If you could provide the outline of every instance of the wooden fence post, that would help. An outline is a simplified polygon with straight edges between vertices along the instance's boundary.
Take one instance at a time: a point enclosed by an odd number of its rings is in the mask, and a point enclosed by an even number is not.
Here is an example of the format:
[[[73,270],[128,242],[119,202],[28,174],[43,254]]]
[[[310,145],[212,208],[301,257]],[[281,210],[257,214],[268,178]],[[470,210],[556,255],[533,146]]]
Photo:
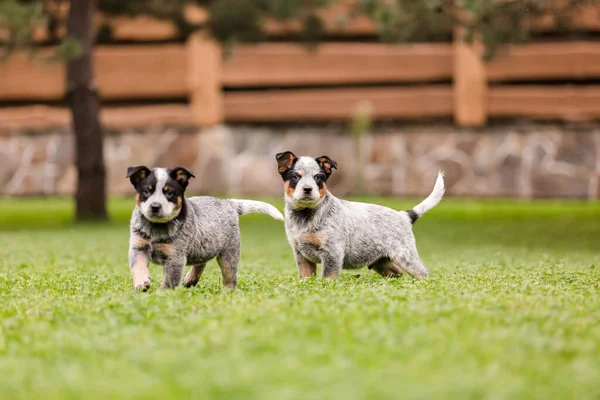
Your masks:
[[[193,122],[199,126],[208,126],[217,124],[223,122],[223,100],[221,84],[222,58],[222,52],[219,44],[203,35],[198,33],[190,36],[187,43],[188,63],[188,77],[190,96],[190,108]]]
[[[486,68],[485,62],[482,58],[483,52],[483,46],[476,38],[472,44],[464,42],[464,35],[465,29],[457,26],[454,30],[454,38],[453,81],[454,103],[454,120],[457,125],[463,127],[474,127],[486,125],[487,117],[487,85],[488,87]]]

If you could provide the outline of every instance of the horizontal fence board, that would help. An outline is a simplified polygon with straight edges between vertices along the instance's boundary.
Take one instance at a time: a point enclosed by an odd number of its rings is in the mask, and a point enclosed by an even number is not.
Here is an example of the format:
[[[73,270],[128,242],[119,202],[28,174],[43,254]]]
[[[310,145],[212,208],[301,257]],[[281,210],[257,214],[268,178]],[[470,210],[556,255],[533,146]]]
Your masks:
[[[488,116],[493,117],[523,117],[545,119],[561,119],[575,121],[582,121],[594,119],[600,119],[600,85],[580,86],[529,86],[525,85],[515,86],[506,85],[491,87],[488,93]]]
[[[30,99],[43,100],[56,100],[64,97],[65,79],[65,72],[64,64],[57,62],[50,62],[49,59],[53,54],[53,50],[45,49],[35,53],[33,60],[27,53],[14,53],[8,61],[0,62],[0,100],[26,100]]]
[[[172,22],[157,20],[147,16],[137,16],[133,17],[103,18],[104,23],[111,28],[112,38],[118,40],[145,41],[152,41],[169,40],[175,38],[178,34],[176,26]]]
[[[105,128],[120,128],[157,125],[172,126],[189,126],[193,125],[188,105],[165,104],[161,105],[117,107],[103,107],[101,114],[101,122]],[[0,133],[6,133],[26,127],[30,129],[42,129],[60,126],[69,126],[71,122],[70,112],[66,107],[37,106],[25,106],[0,108]]]
[[[188,93],[187,72],[187,54],[184,45],[174,44],[175,45],[129,46],[99,46],[95,48],[95,69],[99,90],[103,99],[134,99],[166,97],[186,97]],[[63,63],[56,62],[52,63],[43,62],[42,59],[52,54],[52,50],[46,48],[32,60],[25,54],[16,54],[8,62],[0,63],[0,100],[4,101],[33,99],[38,100],[58,100],[64,98],[65,88],[65,67]]]
[[[95,59],[95,65],[100,90],[103,98],[110,99],[158,97],[186,97],[188,92],[187,75],[187,53],[184,44],[171,44],[169,45],[134,46],[100,46],[96,48]]]
[[[305,46],[289,43],[269,43],[266,44],[237,46],[233,48],[231,57],[223,62],[223,86],[230,87],[275,86],[321,84],[339,84],[430,81],[452,79],[452,44],[420,44],[399,46],[379,44],[351,43],[324,43],[312,52]]]
[[[344,120],[351,118],[358,105],[364,101],[372,102],[374,118],[409,119],[431,117],[450,117],[452,113],[452,89],[450,85],[430,85],[430,86],[383,88],[352,88],[330,89],[290,90],[255,92],[225,92],[224,97],[225,121],[262,122],[309,121]]]
[[[575,79],[596,78],[600,77],[600,42],[582,41],[573,41],[575,42],[538,43],[513,46],[501,50],[497,56],[487,64],[487,73],[489,81],[493,82],[504,81],[562,79]]]

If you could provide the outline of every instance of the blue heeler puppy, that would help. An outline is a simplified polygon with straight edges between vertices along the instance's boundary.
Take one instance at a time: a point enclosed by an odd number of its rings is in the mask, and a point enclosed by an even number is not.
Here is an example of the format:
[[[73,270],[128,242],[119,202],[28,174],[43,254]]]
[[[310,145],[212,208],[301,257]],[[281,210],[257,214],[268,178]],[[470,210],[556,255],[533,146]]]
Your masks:
[[[398,211],[382,206],[342,200],[335,197],[327,189],[327,181],[333,169],[337,169],[337,163],[328,156],[312,157],[297,157],[290,151],[277,154],[278,170],[284,180],[285,194],[285,226],[288,240],[292,248],[301,278],[316,275],[316,263],[323,264],[323,277],[332,278],[337,277],[341,268],[352,269],[368,266],[384,277],[400,276],[405,272],[418,279],[426,278],[428,274],[418,255],[412,225],[420,217],[439,203],[445,191],[444,186],[443,175],[440,171],[432,192],[423,202],[408,211]]]
[[[211,197],[198,197],[184,198],[184,193],[189,181],[195,175],[190,171],[181,167],[171,169],[161,168],[150,169],[144,166],[129,167],[126,174],[137,191],[136,204],[130,223],[130,235],[129,258],[134,287],[137,290],[147,291],[151,284],[148,266],[150,261],[163,266],[163,280],[160,288],[173,288],[179,285],[184,267],[189,264],[191,267],[184,280],[183,285],[189,287],[197,284],[208,261],[216,257],[222,273],[224,287],[235,289],[237,282],[237,271],[240,254],[240,235],[238,216],[253,213],[267,214],[278,220],[283,220],[282,214],[273,206],[263,202],[247,200],[223,200]]]

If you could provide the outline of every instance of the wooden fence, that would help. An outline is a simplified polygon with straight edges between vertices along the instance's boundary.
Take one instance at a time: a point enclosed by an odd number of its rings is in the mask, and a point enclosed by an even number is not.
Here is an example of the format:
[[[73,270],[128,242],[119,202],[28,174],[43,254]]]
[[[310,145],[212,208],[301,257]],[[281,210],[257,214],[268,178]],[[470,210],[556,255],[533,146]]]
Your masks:
[[[282,122],[348,120],[360,101],[371,101],[376,119],[408,119],[453,118],[459,126],[481,126],[490,118],[524,117],[546,119],[585,120],[600,118],[600,85],[592,83],[600,77],[600,41],[572,41],[537,43],[507,48],[489,64],[482,61],[480,48],[459,41],[452,43],[397,45],[349,42],[325,42],[314,52],[296,43],[267,43],[235,46],[225,59],[218,44],[195,35],[187,43],[98,46],[95,53],[95,66],[98,86],[103,100],[109,103],[103,116],[105,123],[117,126],[164,122],[182,124],[211,125],[223,122]],[[68,123],[68,115],[63,108],[31,105],[62,99],[66,89],[64,66],[60,64],[46,64],[18,54],[7,63],[0,63],[0,103],[23,102],[27,105],[0,108],[0,126],[59,124]],[[110,107],[112,100],[125,100],[131,104],[146,99],[160,100],[187,99],[187,105],[176,105]],[[594,10],[596,19],[587,12],[580,22],[589,30],[600,31],[599,10]],[[172,34],[165,27],[144,21],[149,37]],[[372,26],[362,20],[348,28],[347,32],[372,32]],[[128,30],[121,21],[123,38],[144,29]],[[273,24],[271,30],[276,33],[288,28]],[[577,85],[559,84],[555,81],[578,81]],[[37,55],[42,59],[50,48]],[[534,85],[520,83],[535,81]]]

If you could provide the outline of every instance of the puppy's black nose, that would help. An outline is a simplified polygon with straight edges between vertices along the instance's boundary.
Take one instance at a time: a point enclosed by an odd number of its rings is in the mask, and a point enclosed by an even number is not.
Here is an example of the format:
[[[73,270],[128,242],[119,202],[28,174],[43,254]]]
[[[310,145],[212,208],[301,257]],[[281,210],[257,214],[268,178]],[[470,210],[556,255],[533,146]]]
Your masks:
[[[154,203],[152,204],[151,205],[151,211],[154,213],[158,213],[160,211],[161,207],[162,206],[158,203]]]
[[[312,187],[304,187],[303,190],[304,194],[309,195],[307,194],[311,194],[312,190]]]

